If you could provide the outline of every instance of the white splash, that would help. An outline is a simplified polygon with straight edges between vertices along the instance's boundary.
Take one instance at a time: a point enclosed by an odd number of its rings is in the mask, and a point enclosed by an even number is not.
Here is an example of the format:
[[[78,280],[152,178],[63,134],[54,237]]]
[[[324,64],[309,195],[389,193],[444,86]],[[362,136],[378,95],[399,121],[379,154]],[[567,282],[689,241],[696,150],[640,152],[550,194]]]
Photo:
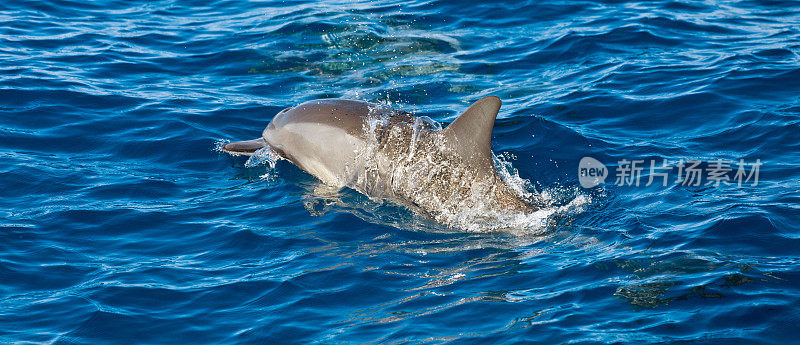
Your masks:
[[[223,150],[224,145],[230,143],[230,140],[224,139],[216,139],[213,146],[213,151],[220,152],[218,153],[222,153],[226,152]]]
[[[269,165],[270,169],[274,169],[277,162],[281,158],[270,146],[266,146],[254,152],[245,163],[244,166],[247,168],[253,168],[266,163]]]
[[[394,170],[391,185],[392,190],[410,190],[416,194],[421,193],[427,200],[426,204],[437,209],[436,220],[451,227],[471,232],[484,232],[501,231],[518,235],[534,235],[546,232],[548,223],[554,214],[571,214],[583,212],[585,206],[591,203],[591,198],[577,189],[554,186],[537,191],[529,180],[521,178],[509,160],[517,159],[512,154],[504,153],[493,157],[496,171],[510,189],[521,198],[539,206],[535,211],[514,211],[498,209],[488,202],[492,193],[491,187],[475,184],[470,187],[470,195],[465,199],[452,198],[434,193],[428,193],[429,187],[424,184],[434,181],[436,174],[444,171],[468,176],[468,172],[463,172],[464,167],[449,164],[433,156],[434,153],[425,151],[418,153],[417,147],[419,138],[423,132],[435,132],[443,130],[439,123],[427,117],[419,117],[414,119],[411,129],[408,151],[404,157],[407,161],[411,161],[412,157],[427,164],[404,166]],[[388,125],[388,117],[376,116],[366,122],[365,130],[369,130],[372,146],[377,146],[377,131]],[[370,147],[366,152],[369,156],[363,159],[368,162],[377,151],[378,147]],[[418,168],[425,165],[425,169]]]

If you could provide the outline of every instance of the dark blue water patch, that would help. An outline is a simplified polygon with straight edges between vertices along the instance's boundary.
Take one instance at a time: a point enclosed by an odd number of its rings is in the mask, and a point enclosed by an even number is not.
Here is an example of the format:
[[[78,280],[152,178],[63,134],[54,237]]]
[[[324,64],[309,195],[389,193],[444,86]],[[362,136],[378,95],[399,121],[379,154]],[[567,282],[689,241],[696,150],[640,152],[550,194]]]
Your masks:
[[[738,248],[737,253],[742,254],[746,254],[752,252],[761,252],[766,248],[770,248],[770,252],[777,256],[791,255],[790,251],[783,251],[779,248],[790,248],[796,240],[783,237],[777,229],[769,220],[762,216],[741,216],[731,219],[722,219],[714,221],[713,224],[704,231],[703,236],[699,237],[687,245],[694,247],[711,248],[717,245],[721,245],[726,242],[738,243]],[[776,246],[777,242],[781,245]]]
[[[93,270],[90,268],[80,268],[71,263],[51,264],[43,263],[40,261],[36,270],[32,270],[29,263],[21,264],[23,263],[5,262],[0,268],[3,279],[6,283],[3,284],[6,291],[24,290],[33,292],[40,291],[56,290],[75,285],[86,279],[87,275]],[[33,251],[26,253],[26,256],[35,256],[39,257],[47,254],[40,251]]]
[[[144,341],[156,342],[161,338],[160,334],[171,332],[177,336],[192,337],[197,337],[200,333],[196,331],[181,330],[177,331],[171,329],[174,325],[166,320],[161,318],[144,315],[128,315],[107,311],[94,311],[88,319],[87,319],[77,328],[64,335],[61,339],[61,343],[82,343],[86,342],[103,343],[111,343],[104,339],[110,336],[117,337],[121,339],[141,339]],[[121,326],[119,330],[111,331],[110,329],[112,325],[117,325]],[[121,343],[132,344],[131,340],[122,340]]]
[[[750,72],[741,72],[733,71],[717,83],[714,87],[728,94],[741,98],[754,98],[757,102],[783,100],[793,96],[785,88],[775,86],[779,85],[784,85],[788,88],[793,88],[798,87],[799,82],[800,69],[784,70],[778,70],[770,69]]]
[[[139,180],[120,184],[108,185],[102,185],[91,189],[86,196],[91,198],[108,199],[117,197],[124,199],[154,199],[163,198],[172,195],[177,192],[178,185],[169,181],[149,180]]]

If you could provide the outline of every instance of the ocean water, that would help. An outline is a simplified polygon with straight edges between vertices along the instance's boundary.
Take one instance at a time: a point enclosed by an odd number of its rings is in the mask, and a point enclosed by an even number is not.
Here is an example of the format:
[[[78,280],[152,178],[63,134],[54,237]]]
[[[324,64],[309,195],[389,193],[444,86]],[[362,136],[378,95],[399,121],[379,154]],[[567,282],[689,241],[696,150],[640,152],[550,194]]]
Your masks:
[[[417,343],[431,344],[594,343],[789,344],[799,341],[800,294],[800,1],[524,1],[501,4],[455,1],[67,1],[10,0],[0,5],[0,344],[274,344]],[[524,231],[469,231],[441,226],[393,204],[373,201],[353,191],[323,194],[314,178],[286,162],[255,165],[217,151],[221,142],[255,138],[277,111],[311,99],[337,97],[379,102],[447,124],[477,98],[497,94],[504,102],[494,129],[493,148],[511,183],[539,197],[553,212],[528,219]],[[601,185],[583,189],[578,164],[586,156],[604,164],[608,175]],[[699,161],[702,184],[678,182],[680,162]],[[651,165],[666,161],[667,185],[649,181]],[[713,183],[714,162],[731,162],[727,182]],[[623,173],[633,160],[644,168],[639,186]],[[753,179],[735,183],[739,160]]]

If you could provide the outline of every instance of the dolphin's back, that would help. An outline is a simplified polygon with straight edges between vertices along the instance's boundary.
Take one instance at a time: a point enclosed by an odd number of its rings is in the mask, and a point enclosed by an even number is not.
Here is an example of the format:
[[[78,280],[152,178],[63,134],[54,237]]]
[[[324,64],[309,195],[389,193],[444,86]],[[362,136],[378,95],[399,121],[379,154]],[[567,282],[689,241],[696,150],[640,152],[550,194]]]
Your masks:
[[[367,102],[339,99],[323,99],[306,102],[292,108],[288,108],[276,115],[270,124],[277,127],[281,127],[293,123],[310,123],[318,125],[325,125],[342,129],[352,135],[356,135],[362,131],[365,119],[370,113],[370,109],[375,106]]]

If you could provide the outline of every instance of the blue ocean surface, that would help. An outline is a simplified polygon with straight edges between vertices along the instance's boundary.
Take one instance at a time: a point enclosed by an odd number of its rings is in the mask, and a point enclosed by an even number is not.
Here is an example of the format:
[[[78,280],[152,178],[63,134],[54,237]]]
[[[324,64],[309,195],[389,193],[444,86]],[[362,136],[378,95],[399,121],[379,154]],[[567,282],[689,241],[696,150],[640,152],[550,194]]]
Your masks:
[[[800,2],[771,0],[709,1],[399,1],[55,1],[9,0],[0,5],[0,344],[596,344],[793,344],[800,340]],[[523,187],[549,210],[515,224],[517,231],[461,229],[440,225],[389,201],[374,200],[348,189],[325,199],[316,194],[317,179],[285,161],[254,166],[218,150],[224,142],[256,138],[278,110],[314,99],[336,97],[381,103],[449,124],[472,102],[486,95],[498,95],[504,102],[494,128],[492,147],[510,183]],[[606,172],[604,183],[584,189],[578,164],[587,156],[603,164],[592,174]],[[685,183],[691,165],[703,180]]]

